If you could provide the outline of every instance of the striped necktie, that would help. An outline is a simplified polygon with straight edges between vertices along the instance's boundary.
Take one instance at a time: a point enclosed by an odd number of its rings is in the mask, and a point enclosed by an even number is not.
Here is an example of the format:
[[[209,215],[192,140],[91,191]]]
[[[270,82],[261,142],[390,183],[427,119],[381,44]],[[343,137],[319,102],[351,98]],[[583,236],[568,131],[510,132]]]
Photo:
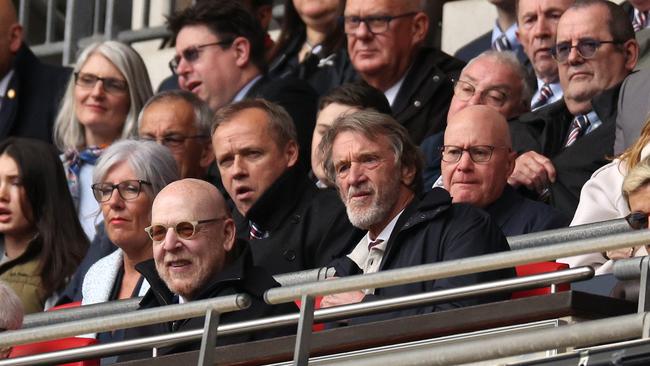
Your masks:
[[[505,34],[503,34],[497,38],[492,44],[492,48],[498,51],[507,51],[512,49],[512,46],[507,38]]]
[[[254,239],[264,239],[268,237],[269,236],[269,232],[262,229],[253,222],[249,221],[250,230],[249,233],[249,237],[251,240]]]
[[[571,124],[570,130],[565,147],[568,147],[575,143],[577,139],[583,135],[590,124],[590,122],[586,115],[577,115],[573,120]]]
[[[634,9],[634,15],[632,20],[632,24],[635,32],[637,32],[641,30],[646,28],[647,24],[647,20],[648,12],[640,11],[636,9]]]
[[[554,94],[549,84],[545,83],[540,89],[539,97],[537,101],[532,105],[532,109],[535,109],[545,105],[548,101],[553,95]]]

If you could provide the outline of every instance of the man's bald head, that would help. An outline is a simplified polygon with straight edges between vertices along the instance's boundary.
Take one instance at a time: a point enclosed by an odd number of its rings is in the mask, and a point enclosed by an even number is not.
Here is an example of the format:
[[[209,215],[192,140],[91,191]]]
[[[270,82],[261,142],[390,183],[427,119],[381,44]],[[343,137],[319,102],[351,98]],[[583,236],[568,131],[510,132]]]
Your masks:
[[[230,213],[226,206],[224,198],[215,186],[203,180],[189,178],[176,181],[171,183],[161,190],[155,199],[153,204],[152,213],[155,218],[157,212],[156,207],[161,205],[161,201],[167,206],[169,201],[177,202],[190,208],[200,214],[214,216],[225,216],[230,217]]]
[[[509,128],[506,118],[500,113],[494,109],[484,105],[478,105],[465,108],[454,115],[448,121],[448,125],[460,123],[471,126],[479,134],[487,133],[490,137],[488,142],[492,145],[499,145],[506,146],[510,148],[512,144]]]
[[[11,0],[0,0],[0,80],[4,77],[11,68],[15,55],[18,51],[22,42],[22,28],[18,23],[16,10]]]
[[[450,118],[445,132],[443,156],[441,164],[444,186],[450,193],[453,198],[453,202],[466,202],[478,207],[484,208],[496,201],[501,195],[514,166],[514,154],[511,148],[511,143],[508,125],[502,114],[489,107],[480,105],[466,107]]]
[[[164,237],[154,238],[153,247],[153,255],[158,273],[171,291],[182,296],[187,300],[193,300],[227,264],[227,253],[231,251],[235,242],[235,225],[229,214],[222,196],[214,186],[204,181],[189,178],[174,182],[165,187],[155,198],[152,209],[152,231],[164,233]]]

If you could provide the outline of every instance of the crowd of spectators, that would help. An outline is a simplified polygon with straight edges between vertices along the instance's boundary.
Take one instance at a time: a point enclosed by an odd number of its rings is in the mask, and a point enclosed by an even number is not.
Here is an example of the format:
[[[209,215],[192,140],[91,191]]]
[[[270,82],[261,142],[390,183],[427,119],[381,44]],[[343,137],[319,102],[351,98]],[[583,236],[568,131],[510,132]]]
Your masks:
[[[0,1],[0,281],[0,329],[18,329],[22,315],[73,301],[89,304],[142,296],[140,308],[151,308],[241,292],[251,294],[251,308],[221,317],[227,323],[296,311],[295,306],[269,306],[263,300],[265,290],[279,285],[272,275],[333,266],[337,278],[510,250],[505,237],[623,217],[636,229],[648,227],[650,167],[647,72],[637,70],[637,61],[648,56],[637,40],[645,33],[648,4],[638,0],[620,6],[605,0],[490,0],[498,9],[494,29],[450,56],[426,42],[430,24],[423,0],[285,0],[281,33],[275,43],[268,36],[270,1],[203,0],[169,16],[167,25],[174,39],[175,55],[168,65],[173,73],[154,94],[142,57],[130,46],[113,40],[84,46],[71,69],[41,64],[26,46],[11,0]],[[515,276],[514,269],[507,269],[397,286],[327,295],[320,304],[326,307],[452,288]],[[185,320],[94,335],[101,342],[174,332],[202,326],[202,319]],[[615,259],[648,254],[646,246],[560,259],[573,266],[589,264],[606,273]],[[435,305],[349,320],[358,323],[507,299],[500,295]],[[295,332],[293,328],[219,339],[223,343],[241,342]],[[197,348],[193,345],[160,350],[164,353]],[[12,287],[22,306],[3,292]]]

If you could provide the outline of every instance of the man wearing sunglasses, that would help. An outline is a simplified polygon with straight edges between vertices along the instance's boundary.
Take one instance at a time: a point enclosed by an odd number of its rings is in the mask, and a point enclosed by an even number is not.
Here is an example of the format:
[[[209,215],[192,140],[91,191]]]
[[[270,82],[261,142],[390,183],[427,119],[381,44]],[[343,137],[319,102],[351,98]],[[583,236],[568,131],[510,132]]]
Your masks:
[[[512,150],[511,140],[507,122],[503,115],[488,106],[477,105],[465,108],[449,119],[444,138],[444,144],[440,150],[442,158],[441,166],[444,179],[444,186],[450,193],[455,203],[464,202],[483,209],[488,212],[507,237],[568,226],[570,220],[557,210],[547,205],[523,197],[506,183],[514,167],[515,154]]]
[[[267,68],[264,45],[265,34],[259,23],[240,2],[229,0],[200,1],[169,18],[168,26],[176,38],[176,54],[169,63],[170,68],[178,77],[179,84],[181,89],[190,91],[209,104],[210,108],[214,111],[231,103],[250,98],[263,98],[279,104],[287,110],[295,122],[300,147],[301,157],[307,167],[309,163],[311,137],[314,128],[317,104],[317,94],[306,81],[290,78],[271,80],[266,75]]]
[[[220,315],[220,324],[261,318],[296,311],[293,306],[272,307],[264,303],[263,294],[268,289],[279,285],[260,267],[253,266],[246,242],[237,240],[235,236],[235,226],[223,198],[216,188],[207,182],[195,179],[185,179],[168,184],[153,201],[151,226],[144,229],[153,241],[153,259],[137,264],[136,268],[152,286],[140,303],[140,309],[148,309],[171,304],[176,304],[245,292],[252,298],[251,306],[245,310]],[[132,339],[194,329],[203,327],[204,319],[201,317],[128,329],[124,339]],[[220,344],[243,342],[288,333],[284,330],[217,338]],[[186,345],[158,350],[163,354],[198,349],[199,343]],[[151,356],[150,354],[124,357],[128,359]]]
[[[386,96],[397,120],[406,127],[413,141],[419,145],[426,136],[443,130],[449,103],[453,93],[453,86],[450,79],[457,77],[465,63],[437,49],[424,45],[429,25],[429,18],[423,11],[424,0],[347,0],[344,12],[344,26],[348,44],[348,52],[354,68],[367,83],[383,92]]]
[[[16,10],[11,0],[0,0],[0,141],[9,136],[19,136],[39,139],[51,143],[54,120],[59,106],[59,102],[70,76],[70,69],[42,63],[36,57],[22,39],[23,33],[23,27],[18,23]]]
[[[572,218],[577,205],[581,188],[595,170],[607,163],[607,157],[613,154],[619,85],[635,67],[638,54],[638,46],[629,20],[620,6],[605,0],[585,0],[576,2],[562,16],[558,24],[556,44],[553,51],[558,67],[560,81],[564,95],[562,99],[546,107],[524,115],[510,123],[514,150],[519,154],[514,171],[509,180],[510,185],[527,188],[532,196],[550,203]]]

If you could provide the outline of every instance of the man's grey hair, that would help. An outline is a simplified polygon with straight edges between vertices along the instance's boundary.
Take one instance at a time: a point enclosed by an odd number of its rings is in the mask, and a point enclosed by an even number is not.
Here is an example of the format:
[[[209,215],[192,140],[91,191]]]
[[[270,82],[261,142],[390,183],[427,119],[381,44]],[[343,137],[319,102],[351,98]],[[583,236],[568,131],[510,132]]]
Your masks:
[[[123,140],[113,144],[104,151],[98,161],[93,172],[93,183],[100,183],[104,180],[110,169],[121,163],[126,162],[133,171],[135,179],[147,181],[151,184],[152,199],[168,184],[179,179],[179,173],[177,164],[169,149],[152,141]]]
[[[61,105],[55,121],[54,132],[54,141],[59,150],[75,149],[86,147],[84,128],[76,117],[74,88],[75,90],[75,80],[74,73],[79,72],[90,56],[97,54],[103,56],[115,66],[127,81],[130,104],[122,131],[121,138],[128,138],[137,135],[137,121],[138,115],[144,104],[153,94],[151,84],[146,67],[141,57],[134,49],[127,45],[116,41],[95,42],[88,46],[80,53],[69,81],[64,95],[61,101]]]
[[[324,158],[323,167],[327,177],[332,182],[336,182],[336,174],[332,154],[334,140],[342,132],[353,132],[358,133],[372,141],[383,135],[387,138],[394,153],[396,163],[399,171],[403,167],[410,167],[415,169],[415,177],[409,188],[416,194],[422,192],[422,176],[423,158],[419,148],[411,141],[407,129],[389,115],[370,110],[364,110],[338,117],[324,134],[318,149]]]
[[[290,140],[298,144],[297,134],[295,126],[291,117],[282,106],[263,99],[246,99],[239,102],[234,103],[221,108],[215,113],[211,134],[213,135],[220,125],[228,122],[244,110],[253,109],[259,109],[265,112],[268,118],[270,132],[274,136],[271,136],[278,147],[284,148]]]
[[[24,310],[23,305],[20,299],[13,290],[4,282],[0,281],[0,328],[7,330],[13,330],[20,329],[22,326],[24,314]]]
[[[521,91],[520,102],[527,108],[529,108],[531,103],[532,93],[531,89],[527,81],[528,76],[528,72],[518,59],[515,53],[511,51],[505,51],[487,50],[477,56],[469,61],[462,71],[464,72],[471,65],[479,60],[487,58],[494,60],[498,63],[507,67],[519,77],[521,85],[520,86]]]
[[[191,105],[194,113],[194,125],[197,131],[197,134],[208,137],[210,136],[210,130],[214,114],[207,103],[199,98],[193,93],[183,90],[168,90],[156,94],[149,99],[140,112],[138,119],[138,126],[140,126],[144,112],[148,107],[156,103],[173,101],[178,100],[184,101]]]

